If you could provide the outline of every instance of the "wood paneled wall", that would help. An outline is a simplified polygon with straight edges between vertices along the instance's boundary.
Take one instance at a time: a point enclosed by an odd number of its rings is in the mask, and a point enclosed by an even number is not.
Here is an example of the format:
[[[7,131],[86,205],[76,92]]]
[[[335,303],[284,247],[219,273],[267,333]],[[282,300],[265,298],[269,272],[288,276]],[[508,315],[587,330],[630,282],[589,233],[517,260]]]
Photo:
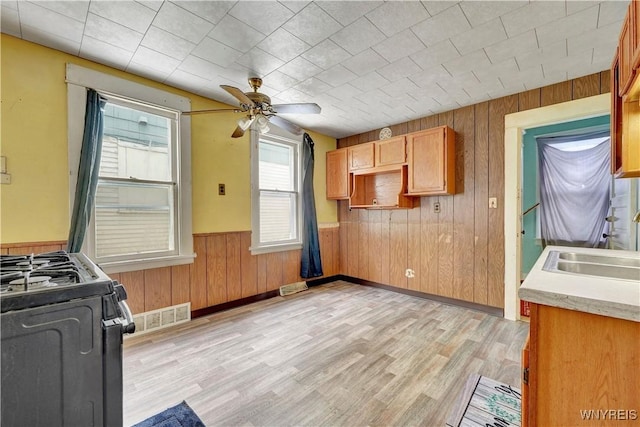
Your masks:
[[[0,248],[0,254],[16,255],[36,253],[42,253],[62,250],[66,250],[66,241],[51,241],[47,242],[31,242],[27,243],[3,244]]]
[[[456,131],[456,185],[459,194],[452,196],[421,197],[419,207],[409,210],[348,210],[347,201],[338,201],[340,227],[319,229],[321,252],[325,276],[343,274],[380,283],[497,307],[504,307],[504,221],[502,208],[504,201],[504,115],[511,113],[609,92],[609,71],[584,77],[534,90],[391,126],[392,131],[396,135],[447,124]],[[249,231],[194,235],[194,247],[197,257],[193,264],[110,275],[126,286],[129,304],[134,314],[190,301],[192,311],[278,289],[282,285],[301,280],[299,276],[300,250],[254,256],[249,253],[250,235]],[[64,249],[66,241],[1,245],[0,253],[36,253]],[[377,140],[379,129],[337,140],[339,148]],[[498,209],[488,209],[488,197],[498,198]],[[415,277],[409,280],[405,277],[406,268],[415,270]],[[432,206],[440,202],[441,213],[435,213]]]
[[[390,126],[394,135],[402,134],[447,124],[456,131],[456,185],[458,193],[453,196],[421,197],[420,207],[409,210],[348,210],[347,201],[339,201],[340,241],[340,272],[346,275],[390,285],[496,307],[504,307],[504,117],[508,114],[609,92],[609,71],[599,73],[444,113]],[[339,148],[377,140],[380,129],[337,140]],[[488,197],[497,197],[498,209],[488,209]],[[407,279],[404,273],[407,268],[415,270],[415,278]],[[440,203],[441,213],[434,213],[434,203]]]
[[[254,255],[249,252],[251,237],[250,231],[239,232],[200,234],[194,235],[194,250],[197,256],[193,264],[117,274],[111,276],[125,285],[128,293],[130,307],[134,313],[144,312],[190,301],[192,311],[264,293],[273,290],[277,290],[280,286],[302,280],[299,275],[300,267],[300,250]],[[319,229],[319,235],[324,276],[338,275],[338,253],[339,247],[337,227]]]
[[[134,314],[153,310],[190,301],[192,311],[260,294],[272,290],[276,290],[282,285],[304,280],[299,276],[301,250],[273,253],[254,256],[249,251],[251,237],[249,231],[241,232],[202,234],[194,235],[194,250],[197,256],[193,264],[174,266],[114,274],[110,274],[111,278],[124,284],[128,294],[128,303]],[[339,274],[339,238],[338,227],[319,228],[319,237],[324,277],[331,276]],[[67,242],[42,242],[44,243],[3,244],[0,253],[7,254],[17,254],[38,253],[64,249]]]

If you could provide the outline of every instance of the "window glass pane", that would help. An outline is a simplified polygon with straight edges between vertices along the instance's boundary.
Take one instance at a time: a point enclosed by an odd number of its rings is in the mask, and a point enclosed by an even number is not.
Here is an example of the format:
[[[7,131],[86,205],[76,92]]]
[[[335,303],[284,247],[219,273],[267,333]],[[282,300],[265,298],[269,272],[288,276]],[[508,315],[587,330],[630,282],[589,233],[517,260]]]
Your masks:
[[[260,191],[260,242],[274,242],[295,239],[296,235],[295,223],[296,213],[296,195],[293,193],[277,193],[266,191]]]
[[[165,117],[111,103],[107,103],[105,107],[103,144],[100,171],[100,176],[107,177],[133,178],[149,180],[171,181],[171,161],[169,149],[171,140],[171,120]]]
[[[259,148],[259,189],[290,191],[294,191],[293,151],[293,147],[285,145],[262,141],[260,141]]]
[[[173,185],[161,185],[100,181],[97,188],[95,209],[96,257],[127,255],[174,250],[175,246],[173,208]]]

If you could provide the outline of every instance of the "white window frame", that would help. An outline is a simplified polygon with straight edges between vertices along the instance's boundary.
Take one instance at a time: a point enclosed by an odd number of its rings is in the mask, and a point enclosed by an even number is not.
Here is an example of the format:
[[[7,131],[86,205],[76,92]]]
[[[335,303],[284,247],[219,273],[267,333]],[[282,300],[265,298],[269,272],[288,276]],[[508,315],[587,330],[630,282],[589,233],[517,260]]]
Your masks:
[[[192,263],[195,256],[193,252],[191,187],[191,135],[190,117],[179,113],[191,110],[190,99],[73,64],[67,64],[66,71],[68,119],[69,173],[70,219],[74,202],[77,176],[83,135],[87,88],[91,88],[107,96],[112,95],[116,97],[154,106],[177,113],[177,131],[179,142],[173,157],[176,183],[174,197],[176,225],[175,233],[177,237],[175,251],[161,255],[155,254],[139,254],[107,260],[97,259],[95,255],[94,235],[95,229],[93,218],[88,227],[82,251],[101,266],[106,273],[116,273]]]
[[[251,211],[252,233],[251,254],[258,254],[294,250],[302,249],[302,163],[301,154],[302,142],[300,138],[270,124],[270,132],[261,135],[254,121],[250,132],[251,143]],[[260,242],[260,203],[259,168],[259,144],[260,140],[288,145],[294,148],[294,191],[296,195],[296,207],[295,222],[296,236],[292,240],[272,242]]]

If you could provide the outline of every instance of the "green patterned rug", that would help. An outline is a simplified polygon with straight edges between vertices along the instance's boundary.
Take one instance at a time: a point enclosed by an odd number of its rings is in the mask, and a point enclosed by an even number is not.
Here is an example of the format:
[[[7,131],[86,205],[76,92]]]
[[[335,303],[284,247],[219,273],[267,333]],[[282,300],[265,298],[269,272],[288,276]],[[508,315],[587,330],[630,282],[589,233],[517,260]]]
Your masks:
[[[491,427],[508,427],[521,425],[521,394],[520,389],[496,381],[492,379],[474,374],[469,377],[447,421],[447,427],[470,427],[474,426]]]

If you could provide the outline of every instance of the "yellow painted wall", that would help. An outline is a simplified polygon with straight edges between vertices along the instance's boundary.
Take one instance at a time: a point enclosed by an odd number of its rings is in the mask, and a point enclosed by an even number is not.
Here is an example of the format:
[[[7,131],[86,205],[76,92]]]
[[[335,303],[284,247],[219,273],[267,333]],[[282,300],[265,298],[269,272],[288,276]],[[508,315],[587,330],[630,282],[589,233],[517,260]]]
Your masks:
[[[191,98],[193,109],[217,108],[224,105],[172,87],[2,34],[0,41],[0,91],[1,97],[0,154],[7,157],[7,167],[12,179],[12,184],[0,186],[0,243],[32,242],[66,240],[68,232],[69,214],[65,64],[72,63]],[[193,233],[240,231],[250,230],[250,161],[248,139],[233,139],[229,137],[236,125],[237,115],[225,114],[192,116]],[[325,199],[325,152],[336,148],[336,139],[310,132],[315,143],[316,157],[314,182],[319,223],[337,222],[336,203]],[[226,183],[227,195],[217,196],[218,183]]]

